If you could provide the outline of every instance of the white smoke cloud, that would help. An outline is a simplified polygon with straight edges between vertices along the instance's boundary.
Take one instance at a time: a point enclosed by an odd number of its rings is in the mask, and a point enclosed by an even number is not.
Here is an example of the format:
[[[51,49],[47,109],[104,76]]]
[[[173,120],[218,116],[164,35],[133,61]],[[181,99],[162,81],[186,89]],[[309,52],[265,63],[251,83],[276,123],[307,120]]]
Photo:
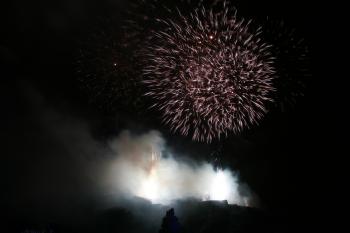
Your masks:
[[[145,134],[139,136],[133,135],[128,131],[124,131],[116,138],[110,141],[109,145],[115,157],[109,163],[105,171],[104,178],[106,184],[111,193],[117,196],[138,196],[149,200],[153,203],[168,204],[175,200],[190,198],[195,198],[203,200],[227,200],[229,204],[234,204],[248,206],[252,203],[251,196],[241,195],[239,191],[240,185],[238,181],[238,177],[231,171],[226,169],[220,170],[215,170],[211,164],[205,162],[199,163],[195,163],[192,161],[176,159],[168,150],[162,137],[158,131],[151,131]]]
[[[5,162],[4,177],[12,177],[11,182],[17,184],[5,189],[5,202],[8,208],[24,215],[28,213],[45,218],[51,218],[72,222],[85,222],[85,216],[92,216],[109,208],[119,207],[128,209],[140,219],[144,219],[146,223],[155,222],[154,229],[158,228],[158,223],[168,206],[176,207],[178,212],[184,217],[191,207],[185,202],[174,202],[178,199],[194,198],[201,200],[228,200],[229,203],[241,205],[256,206],[256,199],[246,184],[240,183],[237,174],[227,169],[216,171],[210,163],[190,160],[185,156],[172,153],[167,145],[171,145],[171,141],[166,142],[159,132],[151,131],[141,134],[134,134],[129,131],[125,131],[116,136],[108,135],[109,139],[105,140],[106,134],[101,138],[91,123],[84,118],[69,114],[63,109],[52,106],[37,92],[29,88],[26,93],[25,98],[32,111],[21,118],[24,133],[19,139],[17,132],[13,141],[20,140],[23,146],[11,147],[10,154],[4,154]],[[160,203],[166,205],[154,205],[134,197],[136,196],[147,199],[154,203]],[[146,216],[140,209],[147,210]],[[112,123],[108,127],[114,127]]]

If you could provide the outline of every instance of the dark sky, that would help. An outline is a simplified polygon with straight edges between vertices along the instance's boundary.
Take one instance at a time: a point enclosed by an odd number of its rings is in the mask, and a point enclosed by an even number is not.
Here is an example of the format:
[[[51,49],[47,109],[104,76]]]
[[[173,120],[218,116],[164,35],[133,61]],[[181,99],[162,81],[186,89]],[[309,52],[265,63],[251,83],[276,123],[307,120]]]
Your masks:
[[[1,77],[2,83],[0,88],[1,120],[1,173],[2,187],[0,203],[12,218],[29,216],[33,213],[46,213],[41,209],[61,210],[58,206],[69,206],[70,200],[76,200],[76,195],[83,191],[87,184],[82,184],[81,171],[70,160],[71,156],[63,156],[71,151],[56,140],[51,125],[62,122],[73,125],[79,122],[85,122],[91,128],[93,137],[102,141],[124,128],[131,128],[137,131],[147,130],[148,126],[132,115],[126,121],[120,112],[110,112],[89,101],[89,95],[80,88],[77,79],[75,63],[80,40],[91,32],[96,19],[113,16],[117,18],[126,3],[116,0],[96,0],[29,1],[13,0],[3,15],[0,44]],[[311,71],[312,75],[305,90],[305,97],[299,98],[296,104],[283,112],[275,109],[270,112],[258,127],[255,127],[239,136],[232,136],[222,142],[223,147],[222,164],[240,172],[241,179],[249,185],[261,199],[264,206],[277,213],[287,214],[298,220],[300,209],[309,210],[315,198],[314,187],[321,175],[317,174],[316,169],[323,135],[324,123],[320,116],[325,98],[320,96],[319,85],[325,81],[325,75],[314,71],[318,64],[318,55],[319,41],[316,37],[319,26],[325,19],[318,14],[314,5],[301,0],[275,1],[269,0],[265,1],[239,0],[235,4],[240,12],[249,17],[261,17],[268,15],[284,20],[301,34],[310,46]],[[172,135],[158,123],[160,119],[155,119],[151,127],[156,127],[166,135],[175,150],[190,154],[196,159],[200,159],[204,152],[216,149],[216,146],[190,142],[190,139]],[[52,204],[50,197],[57,197],[58,203]],[[208,159],[207,153],[202,159]],[[83,209],[90,207],[82,205]]]

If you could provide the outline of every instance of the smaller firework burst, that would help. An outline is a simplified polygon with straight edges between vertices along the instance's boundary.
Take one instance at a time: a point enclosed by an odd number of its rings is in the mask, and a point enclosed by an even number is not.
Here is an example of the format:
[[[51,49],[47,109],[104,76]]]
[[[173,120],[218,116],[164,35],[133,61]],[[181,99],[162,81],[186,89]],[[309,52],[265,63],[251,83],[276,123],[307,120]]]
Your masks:
[[[136,109],[140,103],[139,82],[137,79],[140,75],[136,67],[133,55],[127,44],[123,43],[119,36],[117,35],[116,30],[108,29],[104,30],[100,29],[99,32],[88,36],[88,38],[80,42],[81,46],[77,59],[77,69],[81,85],[87,92],[92,101],[99,105],[105,110],[109,112],[114,112],[121,109],[126,110]],[[103,26],[107,28],[108,23],[103,24]]]
[[[275,62],[276,70],[276,79],[273,80],[277,91],[272,94],[275,101],[276,106],[283,111],[294,106],[298,99],[298,98],[303,96],[308,82],[311,76],[310,67],[309,49],[306,42],[298,32],[297,30],[290,27],[282,20],[267,18],[263,24],[263,36],[265,40],[274,45],[271,49],[271,51],[276,58]]]

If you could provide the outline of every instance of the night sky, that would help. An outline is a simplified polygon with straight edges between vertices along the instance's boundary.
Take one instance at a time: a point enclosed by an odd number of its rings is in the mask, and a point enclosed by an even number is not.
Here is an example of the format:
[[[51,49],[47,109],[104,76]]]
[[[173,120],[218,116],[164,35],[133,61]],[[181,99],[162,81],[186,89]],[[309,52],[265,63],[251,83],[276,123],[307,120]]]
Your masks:
[[[0,74],[2,83],[0,89],[1,123],[1,208],[10,227],[16,228],[16,224],[24,224],[47,218],[54,222],[63,217],[69,219],[82,218],[95,208],[94,203],[90,201],[95,190],[89,190],[89,180],[84,178],[85,172],[75,161],[76,153],[94,154],[89,150],[90,145],[86,145],[86,151],[78,152],[74,145],[83,143],[87,141],[84,129],[88,128],[94,141],[103,142],[116,135],[124,129],[128,129],[136,133],[142,133],[152,129],[159,130],[166,139],[170,148],[178,154],[184,154],[194,160],[211,161],[211,153],[217,151],[221,145],[220,164],[238,172],[241,181],[247,184],[259,198],[262,207],[282,219],[288,219],[292,226],[307,222],[308,213],[313,209],[316,183],[319,176],[316,172],[318,151],[322,146],[321,139],[324,133],[322,129],[324,122],[320,115],[323,109],[319,86],[325,79],[325,75],[314,72],[318,59],[316,31],[322,18],[313,5],[300,0],[288,1],[265,1],[239,0],[234,3],[241,15],[250,18],[262,19],[267,15],[277,19],[283,19],[291,28],[295,28],[305,41],[309,48],[310,66],[303,97],[298,97],[295,103],[282,110],[274,106],[258,125],[246,130],[239,135],[233,135],[212,144],[193,142],[191,138],[171,133],[168,127],[161,124],[158,114],[151,109],[146,115],[135,112],[127,107],[115,109],[104,102],[92,100],[89,92],[82,88],[76,71],[77,55],[82,44],[94,31],[98,22],[105,22],[112,18],[118,27],[120,23],[119,19],[126,4],[123,0],[96,0],[29,1],[13,0],[6,11],[2,14],[0,48],[1,69]],[[91,196],[81,194],[91,191]]]

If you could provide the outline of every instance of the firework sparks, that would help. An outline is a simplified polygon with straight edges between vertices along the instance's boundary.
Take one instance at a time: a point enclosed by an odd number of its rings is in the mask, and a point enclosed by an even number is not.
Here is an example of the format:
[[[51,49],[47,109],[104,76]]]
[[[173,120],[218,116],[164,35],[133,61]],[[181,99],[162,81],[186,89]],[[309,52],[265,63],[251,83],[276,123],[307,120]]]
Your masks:
[[[231,131],[238,133],[243,129],[257,123],[267,111],[265,106],[267,102],[272,101],[270,94],[274,89],[272,83],[274,76],[273,58],[269,50],[270,46],[262,42],[259,36],[262,30],[250,31],[250,22],[238,18],[234,9],[224,2],[221,10],[215,12],[213,8],[208,9],[204,7],[197,8],[187,16],[182,15],[178,10],[178,19],[157,19],[163,28],[154,32],[145,51],[144,83],[148,89],[146,95],[152,97],[156,102],[153,106],[161,111],[164,123],[171,126],[172,131],[179,132],[183,135],[192,135],[193,140],[209,142]]]
[[[282,20],[273,19],[267,18],[263,26],[264,38],[270,43],[274,44],[272,51],[273,54],[276,59],[275,64],[277,77],[274,81],[277,90],[274,94],[275,105],[283,111],[294,106],[300,96],[303,96],[308,82],[311,75],[310,68],[310,64],[309,49],[306,42],[301,35],[299,35],[298,31],[292,28]]]
[[[85,90],[89,93],[89,98],[98,105],[109,112],[113,112],[121,109],[125,111],[127,109],[137,113],[136,109],[140,109],[140,99],[137,93],[139,92],[138,81],[139,74],[135,65],[134,59],[130,50],[126,45],[120,42],[118,32],[106,23],[98,31],[86,37],[84,41],[80,43],[81,47],[77,59],[77,69],[81,86]]]

